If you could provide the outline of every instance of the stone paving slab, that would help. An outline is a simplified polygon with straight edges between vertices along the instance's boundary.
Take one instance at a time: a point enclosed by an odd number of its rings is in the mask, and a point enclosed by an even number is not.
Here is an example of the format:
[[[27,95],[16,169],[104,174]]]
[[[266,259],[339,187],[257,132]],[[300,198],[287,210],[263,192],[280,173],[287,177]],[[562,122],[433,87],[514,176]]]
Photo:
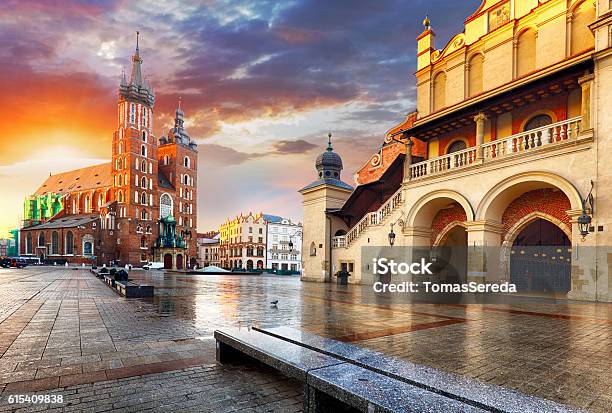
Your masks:
[[[334,339],[340,339],[407,361],[598,413],[612,412],[612,306],[608,304],[555,302],[534,300],[530,304],[489,306],[467,305],[391,305],[362,299],[368,295],[368,286],[338,286],[329,284],[301,283],[296,277],[255,277],[164,274],[160,272],[132,271],[130,276],[138,283],[155,285],[155,298],[127,300],[117,295],[87,271],[48,267],[29,267],[25,269],[0,269],[0,390],[13,383],[46,380],[47,386],[73,376],[98,380],[118,369],[138,380],[151,365],[214,355],[212,341],[213,330],[220,328],[257,325],[264,327],[289,326]],[[63,368],[66,374],[48,377],[54,368]],[[279,299],[277,308],[271,308],[269,301]],[[163,368],[182,368],[169,363]]]

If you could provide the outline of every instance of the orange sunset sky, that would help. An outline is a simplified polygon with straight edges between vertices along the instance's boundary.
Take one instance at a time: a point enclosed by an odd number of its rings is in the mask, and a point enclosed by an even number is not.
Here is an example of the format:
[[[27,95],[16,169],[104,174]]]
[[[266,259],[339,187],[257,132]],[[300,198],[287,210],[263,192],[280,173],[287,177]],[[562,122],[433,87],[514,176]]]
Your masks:
[[[135,30],[140,30],[143,71],[156,93],[155,134],[159,137],[169,126],[180,95],[189,134],[199,142],[199,231],[217,228],[225,219],[241,212],[265,212],[301,220],[301,200],[297,190],[315,179],[314,158],[324,149],[328,130],[334,134],[334,145],[345,161],[343,180],[354,185],[353,174],[379,146],[385,132],[414,108],[415,37],[422,31],[421,20],[428,11],[441,46],[454,32],[461,30],[467,12],[478,7],[479,0],[465,2],[384,0],[380,1],[264,1],[205,0],[200,2],[147,1],[27,1],[5,0],[0,3],[0,122],[2,126],[0,160],[0,192],[2,199],[0,218],[0,236],[18,225],[24,197],[34,192],[49,174],[106,161],[110,158],[110,140],[116,124],[116,94],[122,68],[128,71],[135,44]]]

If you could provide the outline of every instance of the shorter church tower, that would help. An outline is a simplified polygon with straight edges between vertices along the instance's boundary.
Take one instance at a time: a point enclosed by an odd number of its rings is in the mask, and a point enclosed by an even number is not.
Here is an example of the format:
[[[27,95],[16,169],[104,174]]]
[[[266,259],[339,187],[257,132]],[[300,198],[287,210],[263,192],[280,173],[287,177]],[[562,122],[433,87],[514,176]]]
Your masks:
[[[339,209],[349,197],[353,188],[341,180],[341,172],[343,168],[342,158],[333,149],[330,132],[328,136],[328,145],[325,151],[317,157],[315,164],[318,179],[298,191],[303,195],[303,206],[304,216],[302,250],[303,263],[302,280],[309,281],[327,282],[331,281],[332,267],[330,263],[331,255],[331,222],[326,213],[331,210]]]
[[[169,130],[166,135],[160,138],[158,151],[160,204],[172,207],[162,208],[160,219],[165,223],[171,215],[171,230],[176,236],[177,242],[184,250],[183,262],[175,262],[175,267],[192,267],[196,264],[197,254],[197,186],[198,156],[197,144],[188,134],[184,125],[184,113],[179,99],[178,107],[175,112],[174,127]],[[160,230],[160,237],[164,236]]]

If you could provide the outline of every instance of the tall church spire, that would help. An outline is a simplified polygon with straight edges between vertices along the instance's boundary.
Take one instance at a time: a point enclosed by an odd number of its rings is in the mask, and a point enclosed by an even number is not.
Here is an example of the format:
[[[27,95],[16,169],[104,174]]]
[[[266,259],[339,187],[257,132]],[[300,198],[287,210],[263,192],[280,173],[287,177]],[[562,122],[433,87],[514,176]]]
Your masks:
[[[130,84],[134,84],[138,86],[142,86],[142,72],[141,68],[142,60],[139,54],[139,30],[136,33],[137,36],[136,41],[136,49],[132,59],[132,69],[130,81]]]

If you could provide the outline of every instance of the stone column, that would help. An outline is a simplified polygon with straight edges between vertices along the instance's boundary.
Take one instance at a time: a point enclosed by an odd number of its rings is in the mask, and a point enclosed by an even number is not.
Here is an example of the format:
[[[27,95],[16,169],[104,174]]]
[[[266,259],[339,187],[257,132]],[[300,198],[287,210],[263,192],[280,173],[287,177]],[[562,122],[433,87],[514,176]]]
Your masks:
[[[508,272],[503,269],[503,248],[501,237],[503,226],[501,223],[489,220],[482,221],[476,221],[466,222],[467,242],[467,258],[468,262],[467,271],[467,275],[468,281],[483,282],[488,281],[492,282],[505,280]]]
[[[594,77],[594,74],[587,74],[582,77],[578,79],[580,85],[582,90],[581,111],[582,120],[581,124],[580,131],[581,132],[588,130],[592,128],[591,123],[591,88]]]
[[[406,135],[402,136],[406,139],[405,145],[406,153],[404,163],[404,171],[403,180],[408,182],[411,178],[410,173],[410,168],[412,164],[412,153],[413,143],[411,137],[410,137]]]
[[[484,143],[485,121],[487,118],[484,113],[480,112],[474,118],[476,125],[476,159],[480,161],[483,157],[483,153],[482,146]]]

